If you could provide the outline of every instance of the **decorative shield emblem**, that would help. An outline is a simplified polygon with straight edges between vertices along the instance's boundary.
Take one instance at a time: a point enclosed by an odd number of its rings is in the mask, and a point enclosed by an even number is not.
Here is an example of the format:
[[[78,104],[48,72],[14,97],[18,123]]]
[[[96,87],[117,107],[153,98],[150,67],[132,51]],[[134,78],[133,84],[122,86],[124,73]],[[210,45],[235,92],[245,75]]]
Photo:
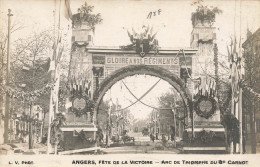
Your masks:
[[[73,103],[73,107],[76,109],[80,111],[81,110],[85,109],[86,105],[86,100],[83,98],[77,98],[75,99],[74,99]]]
[[[140,54],[141,57],[143,57],[150,51],[151,47],[149,44],[149,40],[147,39],[137,39],[136,42],[136,51],[139,55]]]
[[[205,113],[209,112],[212,108],[212,103],[211,102],[206,100],[202,100],[199,104],[199,107],[201,111]]]

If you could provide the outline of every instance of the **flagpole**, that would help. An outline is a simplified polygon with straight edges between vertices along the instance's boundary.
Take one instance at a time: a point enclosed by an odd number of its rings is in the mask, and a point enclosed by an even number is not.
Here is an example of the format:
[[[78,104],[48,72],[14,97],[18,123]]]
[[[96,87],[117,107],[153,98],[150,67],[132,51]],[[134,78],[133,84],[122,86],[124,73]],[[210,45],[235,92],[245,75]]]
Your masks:
[[[11,9],[8,9],[8,28],[7,45],[7,62],[6,79],[6,86],[7,84],[9,87],[10,82],[9,84],[10,77],[9,79],[10,71],[10,48],[11,32],[11,16],[13,16],[13,14],[11,14]],[[4,143],[8,143],[8,139],[9,117],[9,110],[10,96],[7,92],[6,94],[5,103],[5,110],[4,127]]]
[[[50,140],[51,136],[50,132],[51,134],[51,124],[53,117],[53,102],[52,104],[53,96],[53,91],[52,89],[50,95],[49,112],[48,129],[47,146],[47,154],[49,155],[51,151],[51,145]],[[54,47],[57,47],[55,46],[56,40],[56,32],[55,34],[56,28],[56,0],[55,1],[55,9],[53,11],[54,22],[53,26],[53,49],[55,49]],[[48,71],[51,72],[51,79],[53,82],[53,78],[52,71]],[[53,60],[51,60],[51,64],[52,62]],[[55,52],[51,53],[54,54],[54,53]],[[52,56],[54,56],[53,54]],[[53,59],[53,57],[51,58]]]

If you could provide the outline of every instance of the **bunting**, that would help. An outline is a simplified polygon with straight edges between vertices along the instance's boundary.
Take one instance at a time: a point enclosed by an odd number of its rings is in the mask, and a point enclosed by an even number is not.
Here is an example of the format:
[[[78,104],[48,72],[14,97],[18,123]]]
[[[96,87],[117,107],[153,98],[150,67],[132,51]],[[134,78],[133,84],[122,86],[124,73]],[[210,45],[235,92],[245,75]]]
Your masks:
[[[71,20],[72,18],[72,14],[70,6],[70,0],[65,0],[64,3],[64,16],[67,20]]]
[[[83,77],[83,73],[82,75],[74,75],[72,80],[71,78],[70,81],[70,85],[69,83],[68,87],[71,97],[79,96],[83,96],[88,98],[86,99],[91,99],[92,87],[91,88],[92,83],[91,80],[87,79],[89,77]],[[66,109],[68,109],[72,107],[72,98],[68,98],[65,105]]]
[[[47,142],[48,148],[47,153],[49,154],[51,149],[50,138],[51,138],[50,134],[51,124],[53,121],[56,114],[59,113],[58,109],[59,104],[59,100],[60,80],[60,62],[64,52],[65,43],[66,39],[66,33],[69,33],[67,32],[63,32],[60,28],[61,23],[60,20],[60,16],[64,16],[65,18],[69,20],[71,18],[72,14],[70,8],[70,0],[60,0],[59,3],[59,8],[56,7],[56,0],[55,3],[55,7],[54,11],[59,10],[58,14],[59,18],[58,22],[58,26],[56,26],[56,21],[57,15],[56,17],[56,12],[54,12],[54,31],[53,29],[54,34],[53,38],[54,38],[52,49],[52,53],[50,55],[50,63],[48,71],[51,75],[51,78],[54,83],[54,87],[51,91],[50,99],[49,112],[49,120],[48,137]]]

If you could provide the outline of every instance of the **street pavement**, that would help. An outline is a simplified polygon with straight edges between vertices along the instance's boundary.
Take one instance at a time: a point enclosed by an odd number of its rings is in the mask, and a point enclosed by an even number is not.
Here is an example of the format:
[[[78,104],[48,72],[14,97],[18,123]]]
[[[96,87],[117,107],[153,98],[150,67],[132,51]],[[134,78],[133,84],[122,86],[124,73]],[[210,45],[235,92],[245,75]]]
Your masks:
[[[140,142],[149,142],[150,141],[150,137],[147,135],[144,136],[141,132],[136,133],[130,132],[129,131],[128,136],[136,138],[135,139],[135,141]]]
[[[159,149],[159,150],[155,148],[156,143],[161,142],[162,141],[156,140],[153,142],[151,141],[149,136],[143,136],[141,132],[135,133],[131,132],[133,133],[128,133],[128,136],[136,138],[135,139],[135,144],[131,146],[112,147],[110,147],[102,150],[106,154],[146,154],[177,154],[181,151],[175,148],[168,149],[168,148]]]
[[[154,142],[151,141],[149,136],[143,136],[141,132],[137,133],[129,133],[128,135],[135,138],[135,144],[120,144],[120,146],[116,147],[102,148],[102,152],[105,154],[175,154],[181,152],[177,149],[173,149],[175,148],[169,149],[165,149],[159,150],[155,149],[155,144],[160,141],[158,140]],[[34,143],[34,149],[29,149],[28,147],[28,143],[16,143],[11,154],[15,153],[16,154],[46,154],[47,149],[46,145]],[[16,150],[15,152],[13,151]]]
[[[121,144],[115,147],[102,148],[102,153],[107,154],[177,154],[182,152],[179,148],[172,148],[162,147],[158,149],[158,144],[161,143],[161,140],[156,140],[153,142],[151,141],[149,136],[143,136],[141,132],[135,133],[132,132],[127,134],[130,136],[135,138],[135,144],[131,143]],[[29,149],[28,143],[13,143],[13,144],[6,145],[8,144],[2,145],[0,145],[0,154],[46,154],[47,150],[47,146],[42,144],[36,143],[34,143],[34,149]],[[246,145],[246,154],[250,154],[251,152],[251,147],[250,145]],[[258,145],[257,148],[257,153],[260,153],[260,148]],[[10,151],[2,153],[3,149],[7,150],[11,150]]]

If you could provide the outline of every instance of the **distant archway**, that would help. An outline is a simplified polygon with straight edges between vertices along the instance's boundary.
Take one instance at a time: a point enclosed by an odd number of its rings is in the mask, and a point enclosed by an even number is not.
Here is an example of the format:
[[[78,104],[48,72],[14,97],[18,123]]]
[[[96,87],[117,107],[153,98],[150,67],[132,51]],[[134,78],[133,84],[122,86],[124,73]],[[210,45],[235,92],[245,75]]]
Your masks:
[[[138,74],[144,74],[154,76],[162,79],[166,81],[175,88],[177,92],[179,92],[183,100],[186,111],[187,112],[193,111],[192,110],[192,97],[190,92],[186,86],[185,88],[185,83],[177,76],[171,72],[163,68],[157,66],[141,65],[131,65],[119,69],[115,71],[110,75],[105,78],[100,84],[99,89],[95,91],[94,96],[95,107],[94,108],[94,114],[96,118],[97,114],[98,108],[106,92],[117,82],[125,78],[125,77],[132,76]]]

